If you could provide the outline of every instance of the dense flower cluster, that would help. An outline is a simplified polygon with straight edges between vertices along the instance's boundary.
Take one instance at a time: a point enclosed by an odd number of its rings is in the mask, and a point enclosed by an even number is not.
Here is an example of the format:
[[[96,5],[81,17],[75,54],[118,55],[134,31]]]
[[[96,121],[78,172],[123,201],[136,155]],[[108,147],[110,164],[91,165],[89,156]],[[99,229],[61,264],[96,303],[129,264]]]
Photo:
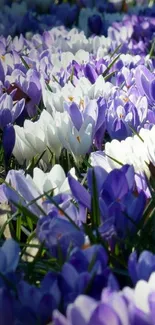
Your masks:
[[[155,199],[155,6],[153,1],[133,0],[79,0],[70,2],[45,0],[7,1],[0,0],[1,11],[0,16],[0,325],[154,325],[155,269],[155,229],[154,225]]]

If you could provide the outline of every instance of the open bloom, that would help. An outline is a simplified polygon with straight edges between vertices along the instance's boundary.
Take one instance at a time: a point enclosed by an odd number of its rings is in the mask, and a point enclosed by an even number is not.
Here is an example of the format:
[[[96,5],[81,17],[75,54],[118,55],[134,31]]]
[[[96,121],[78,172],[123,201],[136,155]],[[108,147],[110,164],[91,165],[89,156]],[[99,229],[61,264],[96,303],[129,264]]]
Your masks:
[[[49,208],[44,204],[45,197],[39,198],[38,197],[46,192],[53,191],[54,196],[61,193],[71,194],[70,188],[68,182],[68,181],[62,168],[60,165],[55,165],[49,173],[45,173],[38,168],[34,168],[33,174],[33,178],[29,175],[24,176],[24,171],[20,170],[18,171],[14,170],[10,170],[7,175],[6,180],[8,184],[4,184],[0,185],[0,199],[1,203],[7,202],[7,201],[11,204],[15,203],[16,204],[21,204],[28,207],[27,208],[31,211],[38,216],[44,211],[45,211]],[[71,174],[76,178],[74,169],[72,169]],[[32,203],[31,205],[31,201],[35,201]]]
[[[137,283],[135,289],[133,289],[126,287],[121,291],[116,292],[112,292],[107,289],[102,290],[101,300],[97,301],[91,298],[84,295],[80,295],[75,301],[75,302],[69,305],[66,313],[66,317],[62,315],[59,311],[54,311],[53,316],[54,321],[54,325],[77,325],[75,324],[92,325],[96,324],[105,325],[111,324],[120,325],[133,325],[137,324],[141,325],[145,324],[150,325],[154,325],[154,303],[155,287],[154,283],[155,277],[155,273],[152,274],[148,282],[141,280]]]
[[[23,111],[25,104],[25,100],[24,98],[16,102],[14,101],[13,100],[12,96],[5,93],[0,98],[0,128],[2,129],[7,125],[11,123],[13,124]]]
[[[143,251],[140,255],[138,259],[137,254],[135,251],[130,254],[128,262],[128,268],[130,276],[134,284],[138,283],[137,282],[137,281],[142,280],[148,281],[149,277],[150,277],[151,273],[155,271],[155,255],[149,251]]]
[[[140,219],[141,219],[144,208],[145,208],[146,200],[145,194],[141,191],[138,197],[135,197],[133,193],[135,189],[134,171],[133,167],[128,165],[124,165],[121,169],[114,169],[109,173],[102,168],[98,166],[94,167],[94,169],[89,169],[87,173],[87,179],[89,191],[88,191],[76,180],[70,175],[68,177],[71,190],[74,196],[79,203],[86,207],[91,211],[92,207],[91,204],[93,195],[94,196],[95,194],[98,198],[98,203],[100,211],[101,220],[100,221],[99,230],[101,234],[104,238],[108,238],[107,235],[111,231],[111,236],[115,234],[123,239],[126,235],[127,230],[131,233],[136,231],[135,222],[137,225]],[[93,170],[94,172],[94,176],[96,179],[96,192],[94,192],[93,183]],[[132,218],[133,222],[130,222]]]

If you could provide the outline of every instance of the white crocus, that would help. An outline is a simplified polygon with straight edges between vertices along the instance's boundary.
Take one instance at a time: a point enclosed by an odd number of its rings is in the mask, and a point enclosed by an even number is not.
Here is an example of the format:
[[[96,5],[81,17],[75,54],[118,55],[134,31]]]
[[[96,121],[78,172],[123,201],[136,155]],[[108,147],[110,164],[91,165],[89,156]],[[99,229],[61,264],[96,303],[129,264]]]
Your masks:
[[[13,150],[13,154],[17,160],[20,165],[22,165],[26,159],[26,163],[33,158],[34,154],[31,144],[26,140],[25,135],[24,128],[16,125],[14,127],[16,136],[15,145]]]
[[[112,83],[108,82],[105,82],[105,81],[102,75],[100,75],[96,80],[94,84],[90,87],[88,91],[88,95],[90,99],[98,99],[99,97],[103,97],[107,100],[112,93],[112,92],[115,88]]]
[[[65,86],[61,88],[62,87],[57,86],[53,92],[52,92],[46,88],[48,87],[43,82],[42,80],[42,85],[43,99],[44,105],[49,113],[50,113],[52,116],[55,111],[62,112],[64,111],[64,104],[65,102],[69,103],[69,104],[73,102],[77,103],[77,105],[81,106],[81,103],[88,94],[92,86],[88,79],[84,77],[83,77],[81,78],[80,78],[75,87],[69,80],[65,85]]]
[[[35,185],[40,193],[41,194],[45,193],[51,190],[52,191],[53,189],[53,194],[56,195],[60,193],[71,193],[68,181],[68,178],[67,178],[63,169],[60,164],[56,164],[51,170],[50,172],[46,173],[44,173],[41,169],[37,168],[34,168],[33,173],[33,181],[35,184]],[[76,177],[75,172],[75,168],[71,168],[70,172],[75,179]]]
[[[89,62],[90,55],[89,52],[82,49],[78,50],[80,51],[77,51],[74,57],[74,61],[75,60],[80,64],[85,64]]]
[[[153,126],[151,130],[146,130],[148,131],[144,141],[146,148],[148,160],[154,165],[155,165],[155,126]]]
[[[54,115],[54,117],[52,116],[45,110],[43,110],[40,116],[40,118],[38,122],[41,128],[45,135],[45,141],[47,145],[56,156],[57,157],[59,157],[61,152],[62,146],[62,145],[58,136],[58,130],[56,124],[55,118],[56,116],[56,112]]]
[[[41,128],[38,121],[37,122],[33,122],[29,120],[25,120],[24,125],[24,127],[15,126],[16,138],[15,144],[14,148],[13,153],[19,164],[23,164],[24,161],[29,162],[34,156],[38,154],[42,154],[44,150],[45,150],[47,145],[46,142],[45,133]],[[46,161],[46,158],[44,154],[44,158]]]
[[[58,135],[61,142],[64,148],[65,148],[76,157],[80,157],[81,155],[85,155],[88,151],[89,150],[92,143],[92,137],[94,122],[91,117],[87,116],[81,127],[79,131],[74,126],[69,114],[66,112],[57,114],[56,115],[56,124],[58,131]]]
[[[27,142],[31,145],[34,152],[41,154],[46,148],[45,135],[44,131],[41,128],[38,121],[37,122],[33,122],[29,120],[25,120],[24,125],[25,139],[26,137]]]
[[[105,149],[103,153],[101,152],[95,153],[91,153],[90,158],[90,163],[95,167],[98,163],[102,167],[106,169],[108,172],[116,168],[121,168],[122,164],[129,164],[134,166],[135,172],[139,174],[145,173],[149,179],[150,173],[148,166],[150,160],[151,162],[151,156],[149,156],[149,145],[153,147],[153,137],[151,136],[151,131],[146,129],[141,129],[139,135],[135,135],[132,137],[127,137],[124,141],[119,141],[115,139],[105,144]],[[150,154],[154,151],[150,149]],[[152,132],[152,135],[154,131],[155,133],[155,128]],[[148,139],[150,135],[150,140]]]
[[[134,290],[128,287],[126,287],[122,290],[123,296],[125,296],[129,302],[129,303],[135,307],[140,311],[144,313],[149,317],[150,312],[149,297],[151,293],[155,293],[155,272],[153,272],[150,277],[148,281],[148,282],[144,280],[139,280],[136,285]]]

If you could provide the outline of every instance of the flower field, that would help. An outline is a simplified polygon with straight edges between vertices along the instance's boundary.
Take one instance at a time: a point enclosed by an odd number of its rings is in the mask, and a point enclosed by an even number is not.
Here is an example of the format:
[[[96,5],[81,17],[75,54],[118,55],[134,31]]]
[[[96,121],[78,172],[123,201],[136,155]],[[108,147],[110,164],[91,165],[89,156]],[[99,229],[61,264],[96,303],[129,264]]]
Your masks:
[[[20,1],[0,0],[0,195],[0,325],[155,325],[155,319],[155,1],[135,0],[84,0],[70,1],[34,0]]]

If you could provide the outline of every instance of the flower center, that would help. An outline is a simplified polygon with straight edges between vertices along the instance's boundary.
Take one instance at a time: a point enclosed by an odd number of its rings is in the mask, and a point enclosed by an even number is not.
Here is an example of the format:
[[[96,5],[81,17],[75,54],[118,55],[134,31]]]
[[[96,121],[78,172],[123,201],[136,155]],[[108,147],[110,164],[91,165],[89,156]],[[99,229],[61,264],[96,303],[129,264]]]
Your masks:
[[[81,99],[80,100],[79,106],[83,108],[81,109],[84,109],[84,101],[85,100]]]
[[[79,143],[81,143],[81,140],[79,136],[76,137],[76,138]]]
[[[0,57],[4,62],[5,60],[5,56],[1,55]]]
[[[129,98],[128,97],[124,97],[123,100],[126,104],[129,100]]]
[[[68,98],[72,103],[74,99],[74,97],[72,96],[68,96]]]

